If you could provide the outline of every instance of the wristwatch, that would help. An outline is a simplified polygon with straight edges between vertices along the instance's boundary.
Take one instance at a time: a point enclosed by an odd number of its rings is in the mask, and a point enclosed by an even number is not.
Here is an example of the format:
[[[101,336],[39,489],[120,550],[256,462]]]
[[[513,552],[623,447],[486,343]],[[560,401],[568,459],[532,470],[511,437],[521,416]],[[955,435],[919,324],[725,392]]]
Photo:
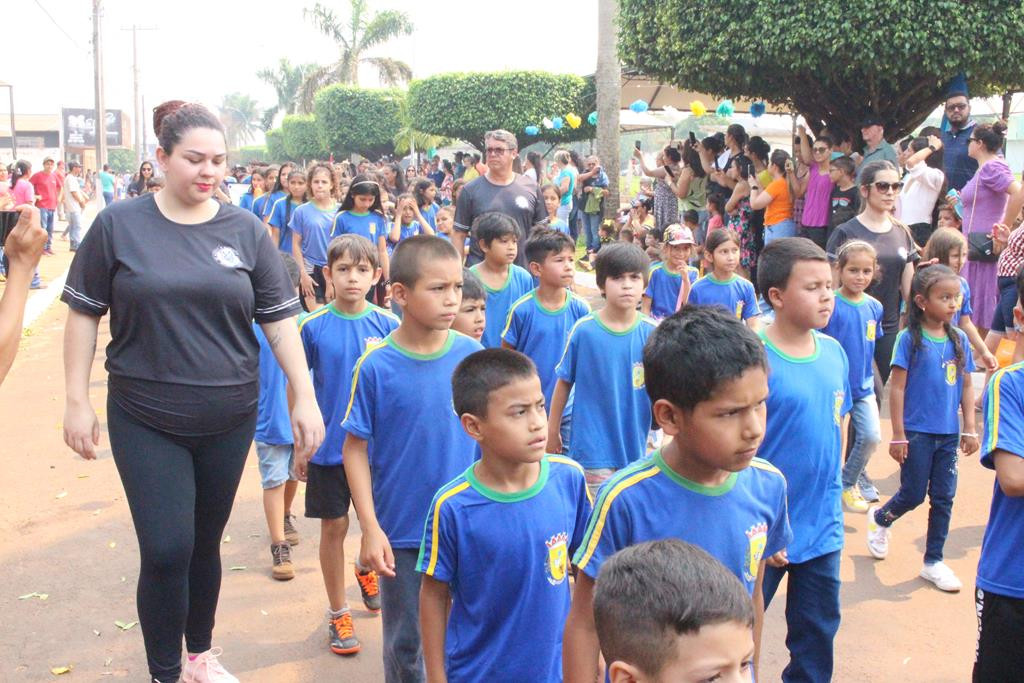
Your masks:
[[[934,146],[930,144],[926,147],[933,153],[937,151],[937,148]]]

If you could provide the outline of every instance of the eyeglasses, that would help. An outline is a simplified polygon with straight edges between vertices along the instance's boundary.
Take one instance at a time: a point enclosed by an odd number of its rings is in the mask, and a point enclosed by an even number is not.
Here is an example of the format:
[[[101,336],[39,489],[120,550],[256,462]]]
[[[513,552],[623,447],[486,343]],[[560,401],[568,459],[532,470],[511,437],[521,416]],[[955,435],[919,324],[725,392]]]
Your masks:
[[[489,147],[484,150],[487,155],[492,155],[499,156],[511,151],[511,149],[506,147]]]
[[[970,144],[972,142],[980,142],[980,139],[973,137],[969,137],[968,140],[968,144]]]
[[[969,107],[969,103],[954,103],[952,104],[947,104],[945,108],[948,111],[965,110]]]
[[[826,147],[814,147],[813,150],[814,153],[825,153],[829,151],[830,150]]]
[[[903,188],[904,184],[903,182],[894,182],[892,183],[881,181],[873,183],[873,185],[878,191],[883,193],[894,192],[898,192]]]

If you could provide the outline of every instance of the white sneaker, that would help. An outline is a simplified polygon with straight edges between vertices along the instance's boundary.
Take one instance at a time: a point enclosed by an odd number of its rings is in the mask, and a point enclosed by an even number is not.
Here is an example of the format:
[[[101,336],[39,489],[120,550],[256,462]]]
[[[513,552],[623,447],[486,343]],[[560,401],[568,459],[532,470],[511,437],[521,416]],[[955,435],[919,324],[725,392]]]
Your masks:
[[[217,659],[222,653],[221,647],[216,647],[198,655],[194,660],[186,659],[182,674],[182,683],[239,683],[238,679],[226,671]]]
[[[933,564],[925,564],[920,573],[920,577],[932,583],[939,589],[946,592],[958,592],[962,589],[962,584],[951,568],[949,568],[944,562],[940,561]]]
[[[867,537],[867,544],[870,554],[876,559],[886,559],[889,549],[890,528],[879,525],[876,521],[875,514],[880,506],[870,506],[867,511],[868,522]]]

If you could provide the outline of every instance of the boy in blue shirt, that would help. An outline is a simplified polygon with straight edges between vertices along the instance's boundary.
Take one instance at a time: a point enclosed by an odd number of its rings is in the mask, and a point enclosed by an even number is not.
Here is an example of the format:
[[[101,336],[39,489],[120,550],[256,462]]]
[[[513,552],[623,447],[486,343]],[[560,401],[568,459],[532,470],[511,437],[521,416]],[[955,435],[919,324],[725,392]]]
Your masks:
[[[770,368],[766,432],[758,455],[773,464],[785,475],[790,493],[788,501],[793,540],[780,562],[769,563],[764,579],[765,603],[769,604],[784,575],[789,574],[786,611],[790,660],[782,675],[784,681],[831,681],[833,668],[833,641],[840,622],[839,587],[840,554],[844,539],[841,500],[841,422],[851,407],[847,356],[837,341],[816,331],[827,324],[833,309],[832,271],[824,251],[807,238],[778,239],[765,248],[758,260],[758,287],[774,311],[774,321],[761,332]]]
[[[527,271],[514,263],[518,252],[518,226],[509,216],[496,212],[488,212],[477,217],[473,223],[473,234],[477,236],[484,257],[483,261],[469,269],[480,278],[486,290],[488,314],[485,329],[481,343],[488,348],[500,347],[505,322],[512,304],[534,287],[534,280]]]
[[[644,294],[642,311],[656,320],[660,320],[674,313],[680,300],[687,301],[688,293],[679,298],[684,285],[683,272],[687,274],[685,285],[687,290],[698,278],[698,270],[688,265],[695,243],[693,235],[689,228],[674,224],[666,227],[663,251],[664,261],[651,269],[647,288]]]
[[[463,430],[452,408],[451,374],[462,359],[483,347],[475,340],[449,329],[460,307],[462,279],[461,257],[449,241],[433,236],[415,236],[400,243],[392,257],[393,296],[403,311],[402,323],[379,344],[371,346],[354,367],[351,394],[342,428],[348,433],[343,448],[343,464],[362,531],[360,564],[380,574],[385,680],[389,683],[422,682],[424,674],[418,619],[419,576],[415,569],[425,514],[437,489],[467,469],[474,459],[473,441]]]
[[[644,371],[656,421],[672,440],[648,459],[633,464],[616,474],[602,487],[582,543],[573,560],[579,571],[564,647],[568,681],[593,681],[597,670],[597,641],[591,604],[594,587],[603,563],[620,549],[644,541],[675,537],[700,546],[724,564],[743,584],[754,605],[754,640],[759,643],[763,609],[761,586],[767,558],[782,554],[792,538],[787,518],[786,480],[774,466],[754,457],[764,434],[768,379],[765,352],[757,336],[741,322],[719,308],[688,306],[666,320],[654,331],[643,352]]]
[[[990,380],[984,398],[983,414],[985,423],[981,463],[996,472],[989,520],[985,530],[977,574],[976,606],[979,619],[979,638],[973,676],[975,683],[1018,680],[1024,667],[1024,651],[1021,647],[1021,635],[1024,631],[1024,566],[1020,561],[1020,550],[1024,543],[1024,363],[1017,363],[997,372]],[[1024,276],[1016,278],[1018,293],[1024,297]],[[1018,307],[1014,311],[1015,323],[1024,323],[1024,316]]]
[[[424,574],[420,594],[420,623],[429,681],[562,681],[561,641],[564,624],[570,607],[569,558],[579,544],[591,507],[581,466],[566,457],[545,454],[547,419],[541,385],[533,363],[524,354],[504,349],[488,349],[470,355],[460,363],[451,379],[455,412],[460,416],[462,428],[479,444],[482,458],[438,491],[429,507],[416,569]],[[524,656],[523,637],[529,638],[528,656]]]
[[[643,457],[651,421],[651,404],[644,387],[643,347],[657,323],[637,311],[645,286],[649,260],[640,247],[630,243],[615,243],[603,248],[595,258],[596,282],[607,304],[596,313],[581,318],[572,329],[561,360],[556,368],[558,380],[553,393],[549,418],[548,453],[562,453],[561,421],[571,391],[575,389],[575,407],[571,430],[569,455],[584,467],[591,494],[617,470]]]
[[[755,640],[753,636],[754,614],[750,598],[740,581],[717,560],[701,548],[677,539],[665,539],[637,544],[619,551],[604,564],[597,579],[594,595],[594,621],[607,668],[607,679],[616,683],[629,682],[750,681],[754,667]]]
[[[483,285],[473,272],[464,267],[463,275],[462,302],[451,329],[471,337],[479,342],[483,335],[486,325],[486,294]]]
[[[291,546],[299,543],[299,537],[293,523],[294,517],[291,513],[291,506],[299,485],[293,474],[294,445],[286,391],[286,379],[260,326],[254,323],[253,328],[260,346],[259,361],[260,389],[258,403],[258,418],[254,439],[257,452],[263,492],[263,504],[271,539],[272,575],[275,580],[289,580],[295,577],[290,553]],[[282,259],[294,288],[298,289],[299,274],[297,264],[290,256],[282,255]]]
[[[299,327],[308,365],[312,372],[317,401],[325,422],[325,439],[305,468],[307,481],[305,517],[321,519],[320,562],[329,604],[328,626],[330,648],[335,654],[350,655],[361,650],[345,595],[344,541],[349,525],[350,494],[342,461],[342,448],[346,433],[341,426],[348,403],[353,368],[366,349],[377,344],[400,324],[393,314],[366,301],[365,295],[379,280],[381,273],[375,246],[359,235],[343,235],[332,240],[327,251],[327,264],[324,268],[325,281],[331,283],[335,299],[301,319]],[[365,606],[373,613],[380,610],[377,575],[370,570],[361,570],[357,561],[355,570]]]

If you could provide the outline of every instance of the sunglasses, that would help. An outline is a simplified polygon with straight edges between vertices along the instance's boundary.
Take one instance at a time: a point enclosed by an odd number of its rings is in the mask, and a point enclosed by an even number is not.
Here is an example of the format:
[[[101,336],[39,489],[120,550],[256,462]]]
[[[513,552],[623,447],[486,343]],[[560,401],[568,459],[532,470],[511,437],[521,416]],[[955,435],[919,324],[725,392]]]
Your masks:
[[[950,104],[946,106],[946,111],[962,110],[966,110],[970,106],[966,103],[958,103],[954,104]]]
[[[890,191],[894,192],[898,192],[903,188],[904,184],[903,182],[895,182],[891,183],[882,181],[874,182],[873,185],[879,192],[886,193]]]
[[[825,153],[829,151],[830,150],[826,147],[817,147],[813,148],[813,153]]]
[[[510,148],[502,147],[489,147],[484,150],[487,155],[492,155],[499,156],[511,151]]]

